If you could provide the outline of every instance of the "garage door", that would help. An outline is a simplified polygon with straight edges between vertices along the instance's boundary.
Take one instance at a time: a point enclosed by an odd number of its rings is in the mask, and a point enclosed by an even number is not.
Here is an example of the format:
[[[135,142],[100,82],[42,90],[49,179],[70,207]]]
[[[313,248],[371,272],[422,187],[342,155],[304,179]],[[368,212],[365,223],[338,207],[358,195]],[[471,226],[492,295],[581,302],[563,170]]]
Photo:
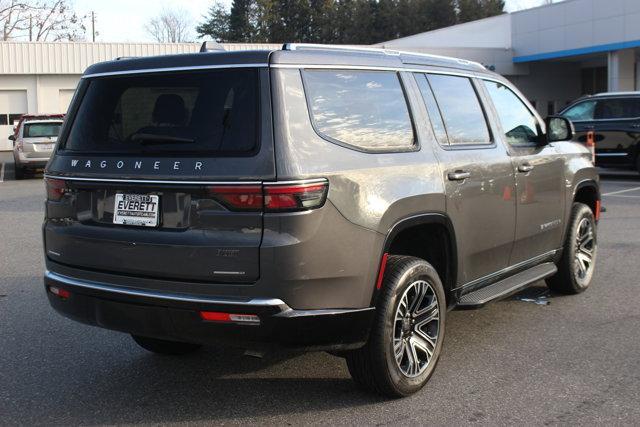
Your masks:
[[[59,92],[59,112],[62,113],[66,113],[69,105],[74,94],[75,90],[73,89],[60,89]]]
[[[12,148],[12,144],[7,137],[13,133],[13,122],[20,119],[18,118],[27,112],[27,94],[26,90],[0,90],[0,150],[9,150]]]

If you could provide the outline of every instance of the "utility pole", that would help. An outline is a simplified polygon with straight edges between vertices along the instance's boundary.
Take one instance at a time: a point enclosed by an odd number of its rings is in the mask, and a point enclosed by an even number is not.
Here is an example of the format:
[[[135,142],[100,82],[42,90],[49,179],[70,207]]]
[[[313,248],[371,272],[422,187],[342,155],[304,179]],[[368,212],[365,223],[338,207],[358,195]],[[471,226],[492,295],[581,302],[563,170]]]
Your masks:
[[[31,43],[32,39],[32,28],[33,30],[32,21],[32,15],[29,15],[29,40]]]
[[[92,40],[95,44],[96,31],[95,33],[95,13],[93,10],[91,13],[92,31]]]

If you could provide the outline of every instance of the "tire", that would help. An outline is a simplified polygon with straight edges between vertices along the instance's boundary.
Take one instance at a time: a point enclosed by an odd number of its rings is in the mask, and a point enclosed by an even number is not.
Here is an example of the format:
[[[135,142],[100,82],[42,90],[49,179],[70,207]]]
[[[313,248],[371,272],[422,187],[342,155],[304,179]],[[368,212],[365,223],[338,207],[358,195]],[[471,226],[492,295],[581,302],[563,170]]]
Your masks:
[[[436,271],[431,265],[422,259],[406,256],[389,256],[382,288],[378,297],[375,317],[372,325],[368,342],[364,347],[346,353],[347,366],[354,381],[364,389],[392,398],[408,396],[420,390],[426,383],[435,369],[442,346],[445,329],[446,304],[444,289]],[[402,316],[406,306],[419,300],[416,310],[406,310],[413,315],[409,317]],[[414,348],[419,363],[411,365],[410,353],[406,351]],[[423,350],[419,346],[427,346],[431,352],[431,357]],[[396,348],[400,357],[398,363],[396,357]],[[414,298],[422,294],[422,298]]]
[[[586,205],[581,203],[573,203],[570,220],[563,248],[562,257],[558,264],[558,273],[546,280],[547,286],[553,291],[564,294],[577,294],[586,290],[590,284],[593,276],[597,252],[597,230],[594,215],[590,208]],[[578,241],[582,240],[581,246]]]
[[[24,178],[25,172],[23,167],[16,165],[14,165],[14,179],[17,180],[21,180]]]
[[[147,337],[136,335],[131,335],[135,342],[143,348],[151,352],[164,355],[183,355],[195,352],[203,346],[198,344],[178,342]]]

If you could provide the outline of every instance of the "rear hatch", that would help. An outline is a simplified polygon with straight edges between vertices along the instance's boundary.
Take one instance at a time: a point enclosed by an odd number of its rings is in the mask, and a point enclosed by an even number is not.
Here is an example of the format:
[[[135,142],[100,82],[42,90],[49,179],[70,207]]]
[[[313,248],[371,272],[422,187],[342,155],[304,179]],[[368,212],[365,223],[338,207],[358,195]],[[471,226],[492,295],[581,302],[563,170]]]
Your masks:
[[[248,66],[231,68],[183,70],[171,72],[112,73],[83,79],[55,154],[47,168],[48,197],[45,230],[45,251],[50,260],[75,267],[122,274],[178,280],[230,283],[251,283],[259,278],[259,250],[263,231],[262,182],[275,180],[268,74],[266,67]]]
[[[25,122],[21,140],[23,153],[28,158],[47,158],[51,153],[60,131],[62,121],[39,121],[37,122]]]

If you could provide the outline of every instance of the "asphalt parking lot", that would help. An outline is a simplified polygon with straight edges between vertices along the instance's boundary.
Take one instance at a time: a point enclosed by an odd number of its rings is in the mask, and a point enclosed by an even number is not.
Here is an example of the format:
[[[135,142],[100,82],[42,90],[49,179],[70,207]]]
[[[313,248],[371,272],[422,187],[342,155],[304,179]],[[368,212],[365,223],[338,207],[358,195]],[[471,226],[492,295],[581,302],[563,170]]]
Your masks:
[[[267,354],[262,360],[244,356],[241,350],[209,347],[196,354],[180,358],[159,357],[143,351],[126,335],[79,324],[59,316],[49,307],[42,284],[43,262],[40,228],[43,215],[44,186],[40,177],[13,182],[10,155],[0,153],[0,230],[0,424],[142,424],[151,423],[302,424],[448,424],[471,423],[494,424],[640,424],[640,264],[640,174],[623,171],[603,171],[602,180],[603,203],[606,208],[599,225],[599,257],[594,283],[586,293],[570,297],[547,295],[543,282],[519,295],[477,311],[449,312],[445,347],[437,370],[423,391],[407,399],[388,401],[359,391],[351,381],[343,360],[324,353],[299,354],[289,353]],[[529,298],[548,305],[523,300]]]

